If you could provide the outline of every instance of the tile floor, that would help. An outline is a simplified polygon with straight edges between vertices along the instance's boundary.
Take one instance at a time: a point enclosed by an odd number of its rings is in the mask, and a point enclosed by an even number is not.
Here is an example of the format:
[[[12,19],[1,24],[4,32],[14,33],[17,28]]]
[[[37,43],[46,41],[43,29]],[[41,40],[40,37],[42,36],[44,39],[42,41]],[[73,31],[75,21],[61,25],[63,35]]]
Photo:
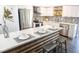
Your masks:
[[[68,46],[68,53],[79,53],[79,33],[78,31],[77,37],[71,40],[67,40],[69,41]]]

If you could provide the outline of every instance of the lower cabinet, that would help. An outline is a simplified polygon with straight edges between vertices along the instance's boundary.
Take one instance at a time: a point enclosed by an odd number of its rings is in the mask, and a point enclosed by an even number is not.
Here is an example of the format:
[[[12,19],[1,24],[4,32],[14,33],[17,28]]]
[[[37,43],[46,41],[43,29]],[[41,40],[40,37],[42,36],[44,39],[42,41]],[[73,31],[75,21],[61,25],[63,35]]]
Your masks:
[[[50,34],[46,36],[39,38],[31,42],[23,44],[17,47],[11,49],[7,51],[4,51],[4,53],[38,53],[42,52],[42,47],[51,42],[52,40],[52,42],[58,39],[59,37],[59,32],[55,32],[55,33]]]
[[[69,26],[69,31],[68,36],[73,39],[74,38],[77,36],[78,25],[77,24],[73,24]]]
[[[62,35],[68,37],[72,39],[76,37],[78,25],[76,24],[68,24],[60,23],[60,27],[64,28],[63,29],[60,33]]]

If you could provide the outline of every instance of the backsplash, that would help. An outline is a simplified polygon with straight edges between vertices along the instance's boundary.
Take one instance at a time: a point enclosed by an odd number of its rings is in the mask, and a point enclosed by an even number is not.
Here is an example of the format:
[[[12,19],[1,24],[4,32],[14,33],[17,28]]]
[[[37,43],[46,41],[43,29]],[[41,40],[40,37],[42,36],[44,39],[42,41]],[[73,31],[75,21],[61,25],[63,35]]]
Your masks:
[[[79,21],[79,17],[58,17],[52,16],[48,16],[48,20],[50,21],[61,22],[73,23],[77,23],[78,25]],[[40,16],[41,21],[44,20],[45,20],[44,16]]]
[[[72,23],[79,23],[79,17],[61,17],[61,19],[59,19],[59,22],[63,22]]]

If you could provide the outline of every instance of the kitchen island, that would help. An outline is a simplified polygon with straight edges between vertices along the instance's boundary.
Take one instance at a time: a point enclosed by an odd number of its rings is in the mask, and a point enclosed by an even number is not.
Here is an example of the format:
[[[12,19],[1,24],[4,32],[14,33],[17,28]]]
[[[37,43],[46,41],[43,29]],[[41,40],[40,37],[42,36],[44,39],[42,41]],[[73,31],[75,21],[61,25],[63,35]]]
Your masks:
[[[52,41],[54,41],[58,39],[59,37],[59,33],[62,29],[63,28],[58,28],[54,30],[50,30],[48,29],[52,27],[48,25],[44,26],[35,28],[32,28],[24,30],[13,32],[10,33],[10,37],[8,38],[4,38],[3,34],[0,34],[0,52],[14,53],[20,53],[29,52],[27,53],[40,52],[41,51],[43,46],[44,46]],[[18,41],[14,39],[20,35],[22,34],[27,34],[31,35],[31,38],[27,39],[23,41],[19,41],[19,38]],[[47,32],[43,34],[39,34],[36,32],[40,30],[43,29],[47,30]]]

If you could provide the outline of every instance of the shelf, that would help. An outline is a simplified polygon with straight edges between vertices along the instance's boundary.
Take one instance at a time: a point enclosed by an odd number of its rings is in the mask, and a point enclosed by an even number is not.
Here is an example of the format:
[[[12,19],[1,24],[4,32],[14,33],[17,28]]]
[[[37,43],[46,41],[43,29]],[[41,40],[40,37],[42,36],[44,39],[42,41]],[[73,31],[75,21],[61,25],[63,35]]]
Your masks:
[[[62,16],[62,6],[57,6],[55,7],[54,8],[54,16]]]

